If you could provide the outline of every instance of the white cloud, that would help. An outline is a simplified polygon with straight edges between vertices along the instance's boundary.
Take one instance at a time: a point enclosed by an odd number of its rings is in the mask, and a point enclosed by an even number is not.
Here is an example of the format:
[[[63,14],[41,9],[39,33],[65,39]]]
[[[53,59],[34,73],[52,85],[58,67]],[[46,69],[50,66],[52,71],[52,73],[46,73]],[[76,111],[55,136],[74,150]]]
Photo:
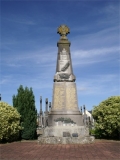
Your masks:
[[[73,53],[71,53],[72,58],[73,62],[73,66],[75,67],[79,65],[82,66],[82,65],[86,66],[84,65],[89,65],[96,64],[101,62],[105,62],[110,63],[108,62],[116,58],[116,63],[117,63],[119,56],[119,54],[120,48],[116,47],[112,46],[114,47],[104,48],[97,48],[89,50],[88,49],[84,50],[86,49],[82,50],[74,50]]]
[[[23,17],[19,16],[19,17],[15,15],[11,14],[9,17],[11,18],[7,18],[3,16],[2,19],[5,20],[9,21],[10,22],[22,24],[27,25],[35,25],[36,23],[32,20],[30,19],[32,18],[25,16],[27,17]]]
[[[100,48],[88,50],[78,50],[73,52],[74,59],[75,58],[89,58],[98,56],[105,55],[113,53],[113,54],[120,51],[120,48],[116,47],[110,47],[108,48]]]
[[[100,95],[109,94],[114,95],[116,93],[120,94],[119,93],[119,88],[118,84],[119,86],[118,78],[119,80],[119,75],[113,74],[108,74],[106,75],[95,75],[95,76],[93,75],[89,78],[84,79],[86,78],[81,79],[79,78],[76,83],[77,83],[77,89],[79,94],[82,95],[80,94],[91,95]]]
[[[11,82],[12,76],[10,75],[4,76],[3,77],[1,73],[1,78],[0,83],[1,87],[3,85],[9,84],[7,83]]]
[[[35,50],[33,51],[26,51],[26,53],[23,49],[23,51],[16,51],[18,52],[13,54],[15,55],[8,55],[6,58],[5,55],[2,59],[2,64],[5,65],[13,67],[18,65],[20,68],[20,66],[24,66],[26,65],[27,67],[28,63],[29,63],[33,65],[40,65],[42,67],[48,66],[52,66],[54,65],[56,60],[55,56],[57,57],[56,51],[55,51],[54,47],[47,47],[49,48]]]
[[[104,7],[104,8],[99,10],[99,14],[100,13],[108,15],[113,15],[117,13],[119,13],[119,2],[115,3],[110,3]],[[115,0],[113,0],[113,1],[114,1]]]

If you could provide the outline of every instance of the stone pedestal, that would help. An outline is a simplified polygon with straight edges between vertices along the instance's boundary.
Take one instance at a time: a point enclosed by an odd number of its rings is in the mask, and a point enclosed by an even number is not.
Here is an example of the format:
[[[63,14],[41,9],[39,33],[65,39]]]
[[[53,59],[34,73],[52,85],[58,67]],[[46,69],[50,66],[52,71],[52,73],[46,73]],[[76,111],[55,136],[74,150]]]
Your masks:
[[[44,133],[43,136],[39,137],[38,140],[39,144],[77,144],[92,143],[94,142],[94,138],[93,136],[89,136],[89,129],[83,126],[56,126],[52,127],[47,127],[44,129]]]
[[[50,127],[46,127],[44,130],[44,135],[42,136],[47,137],[64,137],[64,133],[69,133],[69,136],[67,134],[66,137],[73,137],[71,136],[73,135],[74,137],[74,134],[77,134],[77,137],[80,137],[89,136],[89,129],[87,127],[83,126],[71,126],[66,124],[63,126],[58,126]]]
[[[55,126],[56,124],[57,119],[62,118],[70,118],[73,122],[79,126],[83,125],[83,120],[82,115],[79,110],[78,105],[77,94],[76,83],[74,82],[54,82],[53,90],[53,94],[52,107],[50,113],[48,115],[48,126]]]

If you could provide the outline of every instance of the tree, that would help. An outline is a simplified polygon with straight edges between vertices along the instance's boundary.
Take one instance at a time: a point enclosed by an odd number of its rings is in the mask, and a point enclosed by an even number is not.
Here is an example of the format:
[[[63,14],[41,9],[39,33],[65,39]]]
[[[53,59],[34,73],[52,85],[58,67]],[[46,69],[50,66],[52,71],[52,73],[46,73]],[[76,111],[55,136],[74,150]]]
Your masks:
[[[106,100],[105,100],[98,105],[99,106],[94,106],[93,112],[92,113],[93,117],[95,120],[95,133],[96,133],[98,137],[109,138],[119,138],[120,134],[120,96],[115,96],[111,97]]]
[[[20,125],[20,115],[17,110],[8,104],[4,102],[0,102],[0,139],[1,143],[3,141],[13,141],[18,139],[19,137],[19,131],[23,128]]]
[[[21,84],[20,87],[19,86],[17,95],[13,95],[13,106],[17,109],[21,116],[21,125],[23,128],[23,130],[21,132],[21,138],[24,139],[35,139],[37,135],[36,133],[37,123],[36,124],[37,116],[37,111],[35,107],[35,98],[31,87],[30,89],[27,87],[23,88],[23,87]]]

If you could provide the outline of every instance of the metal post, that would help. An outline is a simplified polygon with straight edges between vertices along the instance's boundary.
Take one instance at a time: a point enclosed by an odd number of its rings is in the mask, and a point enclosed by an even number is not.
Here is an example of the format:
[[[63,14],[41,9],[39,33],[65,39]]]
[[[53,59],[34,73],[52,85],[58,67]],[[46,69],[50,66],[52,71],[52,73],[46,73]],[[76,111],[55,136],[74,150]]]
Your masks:
[[[81,107],[81,114],[82,112],[82,105]]]
[[[86,127],[86,109],[85,105],[83,105],[84,113],[84,123]]]
[[[44,114],[44,127],[48,126],[47,125],[48,115],[48,98],[46,98],[45,102],[46,108]]]
[[[0,102],[1,100],[1,93],[0,95]]]
[[[46,112],[48,112],[48,98],[46,98]]]
[[[49,102],[49,112],[51,109],[51,102]]]
[[[43,115],[41,113],[40,118],[40,122],[41,122],[40,126],[43,127]]]
[[[40,96],[40,116],[42,113],[42,96]]]
[[[40,96],[40,117],[41,127],[43,127],[43,117],[42,104],[42,96]]]

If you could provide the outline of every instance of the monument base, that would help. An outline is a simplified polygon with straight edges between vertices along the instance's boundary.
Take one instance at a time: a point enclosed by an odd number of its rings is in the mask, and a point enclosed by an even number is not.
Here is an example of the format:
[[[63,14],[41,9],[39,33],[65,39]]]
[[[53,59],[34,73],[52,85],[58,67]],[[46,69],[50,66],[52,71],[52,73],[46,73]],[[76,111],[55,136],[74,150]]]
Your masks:
[[[95,136],[87,136],[82,138],[78,137],[39,137],[38,140],[38,144],[87,144],[85,143],[89,144],[87,143],[93,143],[95,138],[93,137]]]
[[[72,82],[55,82],[53,88],[53,94],[52,107],[48,115],[48,126],[55,126],[56,124],[55,122],[59,120],[60,118],[67,119],[69,118],[70,119],[79,126],[83,126],[83,118],[82,114],[79,110],[78,104],[77,95],[76,83]]]
[[[95,138],[93,136],[89,136],[89,128],[88,128],[84,126],[56,126],[52,127],[46,127],[44,130],[44,131],[43,135],[38,137],[38,143],[41,144],[78,144],[93,143]]]

